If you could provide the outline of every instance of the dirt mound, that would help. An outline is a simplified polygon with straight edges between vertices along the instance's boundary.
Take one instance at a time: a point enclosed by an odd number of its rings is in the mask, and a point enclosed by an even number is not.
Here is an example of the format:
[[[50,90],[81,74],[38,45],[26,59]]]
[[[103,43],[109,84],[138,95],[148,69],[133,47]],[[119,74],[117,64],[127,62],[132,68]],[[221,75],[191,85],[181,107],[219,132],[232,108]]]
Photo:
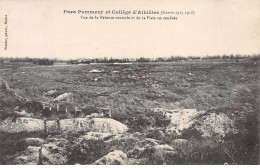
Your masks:
[[[57,97],[52,100],[54,101],[59,101],[67,99],[71,94],[72,93],[65,93],[63,94],[62,94]]]
[[[100,73],[102,71],[95,69],[92,70],[88,72],[95,73]]]
[[[116,134],[120,134],[124,133],[128,130],[127,126],[115,120],[108,118],[93,118],[90,125],[91,131],[106,133]]]
[[[202,117],[202,121],[203,120],[200,125],[195,127],[196,129],[201,131],[204,134],[201,136],[209,137],[213,135],[219,135],[223,137],[228,133],[233,132],[231,133],[236,133],[238,132],[236,128],[235,129],[235,124],[233,120],[229,118],[226,114],[220,113],[221,114],[212,113],[212,114],[205,116]]]
[[[32,132],[47,131],[47,133],[55,133],[60,132],[65,133],[88,132],[90,131],[95,132],[105,133],[118,134],[124,133],[128,130],[127,126],[113,119],[107,118],[75,118],[71,119],[55,120],[47,120],[45,125],[44,120],[29,118],[20,117],[15,119],[11,118],[8,118],[3,121],[0,125],[0,131],[11,133],[24,132]]]
[[[127,155],[123,152],[118,150],[114,150],[116,151],[111,152],[99,159],[92,164],[97,165],[122,165],[126,164],[124,160],[127,159]]]
[[[166,144],[162,145],[155,145],[154,148],[155,150],[159,150],[172,151],[174,150],[172,147]]]
[[[60,126],[58,127],[60,127],[60,131],[64,133],[70,133],[81,132],[85,132],[90,131],[90,126],[91,120],[87,118],[75,118],[71,119],[67,119],[61,120],[59,122]],[[58,124],[57,122],[56,124]]]
[[[152,110],[157,113],[162,114],[165,118],[170,119],[171,122],[169,128],[168,126],[167,132],[176,133],[177,135],[181,135],[183,130],[190,128],[198,119],[198,118],[204,114],[205,114],[205,111],[198,111],[195,109],[174,109],[172,110],[160,108],[156,108]]]
[[[91,118],[93,119],[85,118],[76,118],[74,119],[68,119],[60,120],[60,128],[62,132],[67,132],[65,133],[74,132],[89,132],[87,131],[103,133],[118,134],[124,133],[128,130],[127,126],[115,120],[108,118]]]
[[[43,131],[44,129],[44,122],[43,120],[31,118],[20,117],[18,118],[8,118],[1,122],[0,127],[0,131],[11,133],[24,132],[34,132]]]

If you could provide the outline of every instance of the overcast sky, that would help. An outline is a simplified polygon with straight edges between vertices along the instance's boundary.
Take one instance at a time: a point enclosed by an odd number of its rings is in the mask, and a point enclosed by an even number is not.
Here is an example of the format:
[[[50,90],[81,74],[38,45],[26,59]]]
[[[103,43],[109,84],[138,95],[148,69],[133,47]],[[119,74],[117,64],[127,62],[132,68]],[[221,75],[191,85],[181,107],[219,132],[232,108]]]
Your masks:
[[[260,54],[260,0],[254,0],[247,1],[243,0],[195,0],[178,1],[162,0],[105,0],[96,1],[92,0],[57,0],[53,1],[39,0],[0,0],[0,15],[1,19],[0,28],[0,56],[9,57],[43,57],[68,59],[69,58],[82,58],[111,57],[115,58],[124,57],[132,58],[141,57],[168,57],[173,55],[190,56],[201,56],[223,54]],[[62,10],[148,10],[150,9],[156,11],[164,10],[169,11],[195,11],[195,16],[177,16],[178,20],[165,21],[143,20],[82,20],[78,14],[64,14]],[[4,30],[5,26],[3,22],[5,14],[8,19],[8,48],[4,51]]]

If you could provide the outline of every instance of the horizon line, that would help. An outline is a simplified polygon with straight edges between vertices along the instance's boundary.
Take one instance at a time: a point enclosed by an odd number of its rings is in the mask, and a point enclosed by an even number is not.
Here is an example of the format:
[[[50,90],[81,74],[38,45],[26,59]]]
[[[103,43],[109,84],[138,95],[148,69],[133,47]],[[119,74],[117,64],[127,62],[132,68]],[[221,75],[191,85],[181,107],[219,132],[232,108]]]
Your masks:
[[[89,58],[87,57],[66,58],[63,58],[65,59],[54,57],[32,57],[28,56],[22,57],[16,56],[12,57],[8,57],[0,56],[1,59],[21,59],[25,58],[34,59],[41,59],[64,60],[70,60],[87,59],[105,59],[103,58],[110,59],[120,59],[118,60],[125,59],[138,59],[142,58],[149,59],[154,60],[152,59],[164,58],[179,57],[183,58],[196,57],[203,58],[221,56],[219,57],[228,56],[232,56],[247,57],[251,57],[260,56],[260,53],[256,54],[218,54],[210,55],[196,56],[192,55],[188,56],[177,55],[167,56],[149,57],[140,56],[140,57],[121,57],[119,58],[110,56],[96,57]]]

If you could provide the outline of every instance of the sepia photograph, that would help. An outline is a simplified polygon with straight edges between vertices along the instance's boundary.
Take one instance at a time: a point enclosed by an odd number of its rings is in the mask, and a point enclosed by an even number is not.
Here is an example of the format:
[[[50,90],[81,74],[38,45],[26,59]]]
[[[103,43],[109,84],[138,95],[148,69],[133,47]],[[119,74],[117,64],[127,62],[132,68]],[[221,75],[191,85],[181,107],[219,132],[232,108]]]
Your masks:
[[[0,165],[259,165],[260,159],[259,151],[260,57],[260,0],[191,0],[69,0],[0,0]]]

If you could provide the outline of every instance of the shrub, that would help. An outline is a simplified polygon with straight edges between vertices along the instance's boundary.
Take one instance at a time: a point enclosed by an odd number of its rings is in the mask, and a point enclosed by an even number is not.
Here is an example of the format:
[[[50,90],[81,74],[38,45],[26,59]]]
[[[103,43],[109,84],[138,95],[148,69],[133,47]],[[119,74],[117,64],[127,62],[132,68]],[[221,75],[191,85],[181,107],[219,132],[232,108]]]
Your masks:
[[[197,139],[202,139],[202,136],[200,135],[204,134],[200,131],[194,128],[190,127],[190,128],[184,130],[181,137],[184,139],[188,139],[192,138]]]
[[[148,127],[160,127],[164,128],[170,124],[170,119],[168,119],[164,116],[162,114],[156,113],[150,110],[145,110],[144,112],[133,115],[136,117],[129,117],[129,126],[132,131],[146,131]]]
[[[83,164],[90,164],[97,160],[108,153],[108,151],[105,142],[102,140],[84,140],[80,142],[75,142],[71,141],[67,146],[67,148],[66,150],[68,154],[68,160],[67,164],[74,164],[78,163]]]

